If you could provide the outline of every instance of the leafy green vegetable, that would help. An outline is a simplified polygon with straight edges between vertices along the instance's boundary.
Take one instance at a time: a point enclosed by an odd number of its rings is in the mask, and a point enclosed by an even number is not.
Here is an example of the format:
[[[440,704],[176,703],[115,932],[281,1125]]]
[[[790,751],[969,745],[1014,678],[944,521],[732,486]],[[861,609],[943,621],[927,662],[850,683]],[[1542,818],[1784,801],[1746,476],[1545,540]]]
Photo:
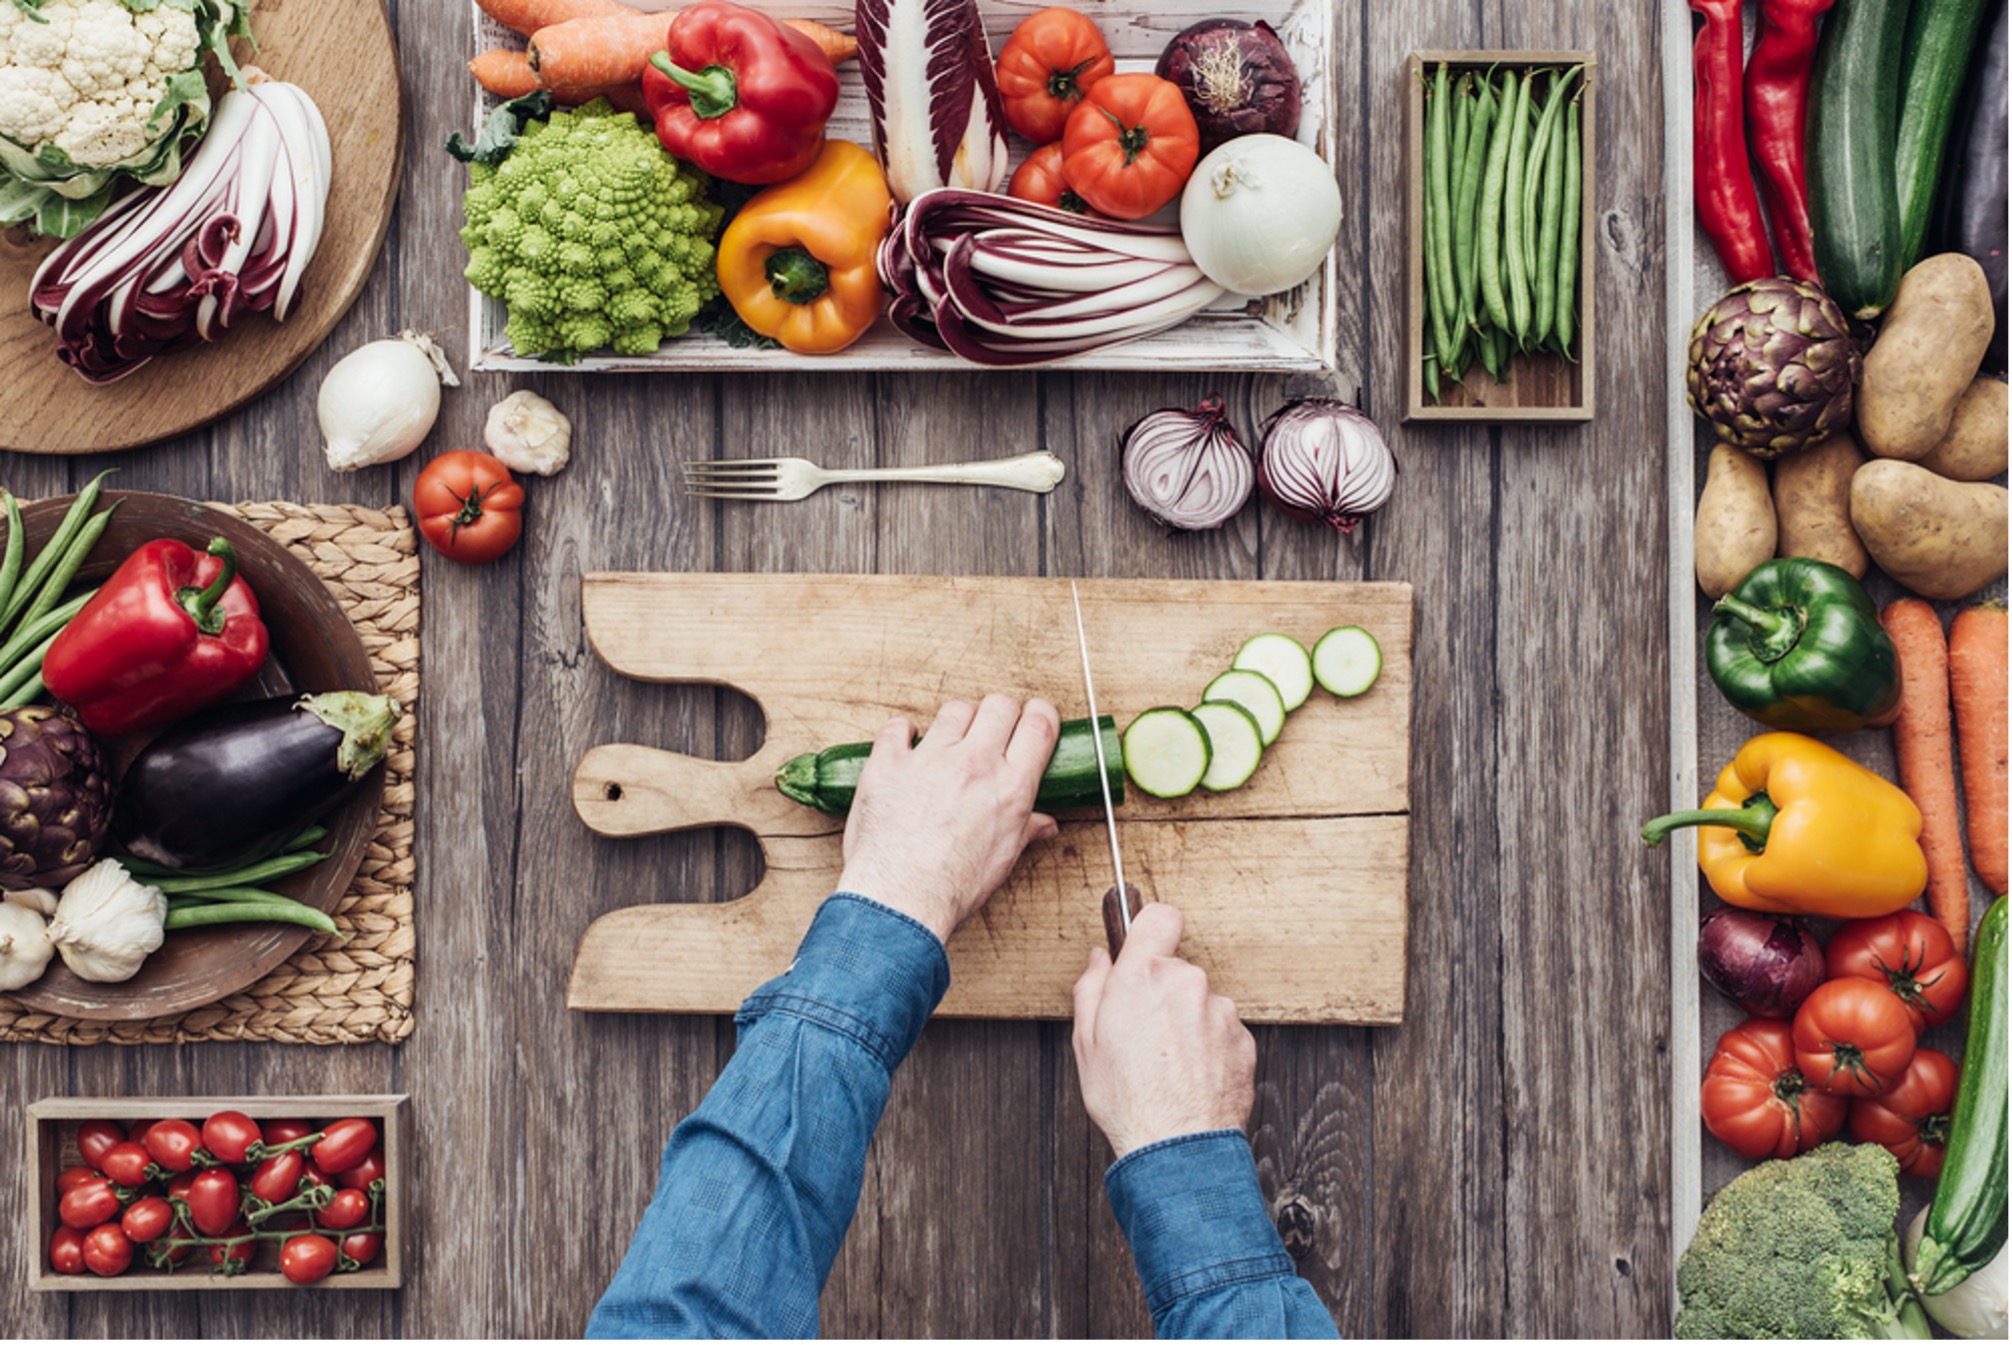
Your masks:
[[[501,104],[488,115],[471,145],[458,130],[451,134],[444,148],[450,156],[463,163],[477,163],[492,167],[502,162],[514,147],[528,122],[549,118],[554,108],[553,94],[546,90],[539,90]]]

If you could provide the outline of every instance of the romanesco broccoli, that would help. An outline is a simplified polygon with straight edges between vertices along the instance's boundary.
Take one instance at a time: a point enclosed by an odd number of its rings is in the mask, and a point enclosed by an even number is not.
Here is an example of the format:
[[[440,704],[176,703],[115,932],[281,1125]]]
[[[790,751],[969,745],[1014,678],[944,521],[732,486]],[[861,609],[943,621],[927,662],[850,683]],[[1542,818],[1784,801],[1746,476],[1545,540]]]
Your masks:
[[[1881,1146],[1830,1143],[1797,1158],[1764,1162],[1733,1179],[1711,1200],[1677,1269],[1680,1307],[1673,1332],[1679,1339],[1927,1339],[1926,1320],[1900,1278],[1894,1226],[1899,1204],[1896,1160]]]
[[[518,353],[563,363],[607,346],[624,355],[652,354],[666,338],[684,334],[704,303],[718,294],[713,245],[721,224],[722,209],[704,199],[709,180],[664,151],[653,132],[630,114],[615,112],[604,99],[530,123],[499,165],[471,164],[461,237],[471,256],[465,276],[478,291],[502,299],[508,310],[507,336]]]

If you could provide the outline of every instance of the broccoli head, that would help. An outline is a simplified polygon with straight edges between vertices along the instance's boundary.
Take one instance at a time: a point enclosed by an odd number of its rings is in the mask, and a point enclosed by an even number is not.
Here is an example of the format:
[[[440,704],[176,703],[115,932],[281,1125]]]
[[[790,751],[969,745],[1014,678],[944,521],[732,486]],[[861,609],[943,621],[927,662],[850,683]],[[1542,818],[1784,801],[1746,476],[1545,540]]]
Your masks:
[[[1676,1272],[1680,1301],[1674,1335],[1684,1339],[1926,1339],[1925,1322],[1901,1281],[1894,1287],[1898,1266],[1894,1227],[1899,1205],[1896,1160],[1880,1146],[1830,1143],[1794,1159],[1763,1162],[1732,1180],[1710,1202]]]
[[[721,228],[722,208],[705,200],[708,179],[665,152],[653,132],[630,114],[615,112],[605,99],[528,124],[500,165],[472,164],[461,237],[471,256],[465,276],[478,291],[502,299],[508,308],[507,336],[518,353],[563,362],[607,346],[626,356],[652,354],[665,339],[683,334],[703,305],[718,294],[713,242]]]

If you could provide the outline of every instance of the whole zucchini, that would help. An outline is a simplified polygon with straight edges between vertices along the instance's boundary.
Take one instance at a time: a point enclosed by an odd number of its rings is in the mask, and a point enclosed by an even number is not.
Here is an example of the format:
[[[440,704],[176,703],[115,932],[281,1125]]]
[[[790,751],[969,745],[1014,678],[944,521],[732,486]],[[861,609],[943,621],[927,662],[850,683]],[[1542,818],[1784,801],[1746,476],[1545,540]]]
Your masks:
[[[1992,1262],[2007,1238],[2008,1061],[2012,1061],[2012,1033],[2007,1030],[2007,898],[2001,895],[1987,911],[1978,930],[1973,959],[1966,1045],[1942,1170],[1930,1206],[1911,1278],[1924,1296],[1944,1293]]]
[[[1901,80],[1901,109],[1897,126],[1896,183],[1901,225],[1901,268],[1903,272],[1923,257],[1951,127],[1964,87],[1966,71],[1986,14],[1984,0],[1934,0],[1913,5],[1908,21]]]
[[[791,759],[777,772],[777,790],[794,801],[835,816],[847,815],[872,742],[841,744]],[[1088,718],[1062,722],[1056,747],[1042,777],[1034,807],[1043,813],[1102,806],[1102,795],[1097,776],[1096,747]],[[1122,751],[1112,716],[1105,715],[1096,721],[1103,740],[1107,779],[1113,805],[1123,802],[1125,778]]]
[[[1908,0],[1846,0],[1830,10],[1820,40],[1810,99],[1808,178],[1815,259],[1822,286],[1850,316],[1863,320],[1877,316],[1893,300],[1903,269],[1896,156],[1902,65],[1909,10]]]

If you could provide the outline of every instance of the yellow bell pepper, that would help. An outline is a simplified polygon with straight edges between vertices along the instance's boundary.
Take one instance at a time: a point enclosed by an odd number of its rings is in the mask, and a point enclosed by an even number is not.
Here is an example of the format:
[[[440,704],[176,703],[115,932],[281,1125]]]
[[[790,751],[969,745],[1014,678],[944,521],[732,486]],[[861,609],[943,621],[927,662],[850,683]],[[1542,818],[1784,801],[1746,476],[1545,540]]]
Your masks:
[[[721,290],[747,327],[797,353],[822,354],[841,350],[862,336],[879,317],[884,297],[876,266],[877,248],[891,226],[892,199],[881,167],[871,154],[852,142],[828,140],[809,169],[754,196],[726,228],[717,248],[717,275]]]
[[[1643,839],[1654,846],[1680,827],[1699,826],[1698,862],[1713,890],[1729,904],[1757,911],[1847,919],[1878,917],[1897,911],[1919,897],[1927,883],[1927,862],[1918,841],[1923,822],[1917,807],[1901,789],[1826,745],[1798,734],[1777,731],[1750,739],[1724,770],[1699,810],[1675,813],[1652,821],[1642,830]]]

